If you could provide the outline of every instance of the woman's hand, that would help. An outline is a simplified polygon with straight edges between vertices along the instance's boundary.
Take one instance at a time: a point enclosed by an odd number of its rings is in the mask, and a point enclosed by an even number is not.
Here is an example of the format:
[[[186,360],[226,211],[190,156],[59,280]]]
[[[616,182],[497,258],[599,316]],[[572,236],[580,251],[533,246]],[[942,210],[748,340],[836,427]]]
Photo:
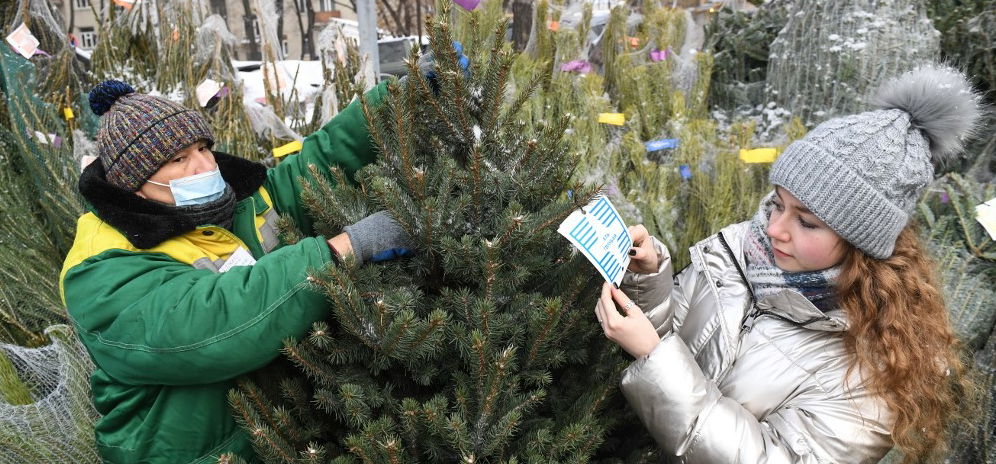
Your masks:
[[[647,355],[656,347],[660,340],[654,326],[644,314],[641,308],[637,307],[621,290],[606,282],[603,286],[601,294],[595,308],[596,316],[607,338],[616,343],[631,355],[637,358]],[[617,302],[623,309],[625,316],[621,315],[616,308]]]
[[[635,273],[646,274],[654,273],[658,271],[659,263],[658,255],[647,229],[642,225],[630,226],[628,229],[630,236],[635,245],[629,250],[630,260],[628,270]]]

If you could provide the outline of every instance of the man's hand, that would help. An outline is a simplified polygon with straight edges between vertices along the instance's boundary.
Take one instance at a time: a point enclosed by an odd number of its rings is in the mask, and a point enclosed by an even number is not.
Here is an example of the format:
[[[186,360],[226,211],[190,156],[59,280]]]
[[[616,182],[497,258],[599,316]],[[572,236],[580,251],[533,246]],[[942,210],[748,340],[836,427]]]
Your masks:
[[[629,251],[630,256],[629,271],[642,274],[648,274],[657,272],[659,265],[659,258],[650,236],[646,228],[642,225],[630,226],[628,229],[630,236],[635,245]]]
[[[423,76],[434,82],[437,76],[436,71],[436,66],[434,53],[430,51],[419,58],[418,63],[419,69]],[[464,71],[465,76],[469,76],[470,61],[468,57],[463,54],[463,48],[461,43],[454,41],[453,44],[454,51],[456,52],[459,67]]]
[[[344,228],[344,232],[328,240],[330,247],[343,257],[353,254],[360,265],[366,262],[379,262],[405,256],[412,254],[412,239],[387,211],[380,211]]]

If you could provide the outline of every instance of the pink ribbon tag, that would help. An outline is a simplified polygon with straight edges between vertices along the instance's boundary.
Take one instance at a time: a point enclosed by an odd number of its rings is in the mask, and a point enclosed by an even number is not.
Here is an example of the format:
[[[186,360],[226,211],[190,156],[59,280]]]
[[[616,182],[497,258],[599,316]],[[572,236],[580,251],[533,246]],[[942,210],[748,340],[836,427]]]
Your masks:
[[[576,72],[582,74],[588,73],[592,71],[592,67],[590,63],[584,60],[576,60],[561,64],[561,71],[566,72]]]
[[[454,2],[466,10],[471,11],[475,9],[479,4],[481,0],[454,0]]]
[[[651,61],[656,62],[662,61],[667,58],[668,52],[665,48],[665,50],[654,49],[654,50],[650,52],[650,57]]]

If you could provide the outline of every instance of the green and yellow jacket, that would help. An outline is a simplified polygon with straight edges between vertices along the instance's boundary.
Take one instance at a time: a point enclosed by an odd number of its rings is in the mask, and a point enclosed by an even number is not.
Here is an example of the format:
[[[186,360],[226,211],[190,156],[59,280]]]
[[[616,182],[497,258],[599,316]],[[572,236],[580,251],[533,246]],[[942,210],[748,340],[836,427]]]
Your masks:
[[[60,281],[63,300],[80,337],[97,367],[91,378],[94,404],[103,417],[96,423],[96,439],[100,454],[106,463],[209,463],[228,451],[251,459],[254,455],[248,437],[236,423],[226,397],[236,377],[262,367],[278,356],[282,339],[302,336],[310,325],[326,315],[327,302],[306,282],[308,270],[322,269],[332,258],[324,237],[308,237],[285,247],[277,237],[276,219],[287,215],[308,235],[313,222],[300,203],[301,179],[311,177],[306,166],[313,163],[321,174],[330,178],[330,166],[340,166],[349,177],[375,159],[361,105],[355,101],[317,132],[304,139],[302,151],[269,170],[257,163],[215,152],[222,175],[235,192],[237,203],[231,228],[193,224],[169,208],[107,184],[101,162],[92,163],[81,176],[80,189],[91,210],[79,218],[75,241],[66,259]],[[240,246],[253,255],[256,264],[217,271]],[[383,84],[368,92],[367,100],[375,105],[387,92]]]

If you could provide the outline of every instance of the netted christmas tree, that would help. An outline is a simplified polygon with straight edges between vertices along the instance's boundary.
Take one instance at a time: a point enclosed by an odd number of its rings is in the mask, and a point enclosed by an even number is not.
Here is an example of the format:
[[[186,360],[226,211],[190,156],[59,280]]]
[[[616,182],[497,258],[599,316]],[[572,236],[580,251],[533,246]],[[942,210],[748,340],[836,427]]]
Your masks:
[[[767,75],[770,46],[788,20],[787,12],[792,0],[774,0],[765,2],[752,12],[725,7],[719,10],[705,29],[706,37],[705,49],[715,56],[709,102],[710,106],[730,110],[766,104],[764,90]]]
[[[859,112],[867,109],[866,97],[882,82],[924,63],[937,60],[939,52],[939,35],[926,14],[925,1],[871,0],[800,0],[792,3],[787,13],[788,22],[771,45],[767,74],[767,98],[788,109],[808,123],[818,123],[837,115]]]
[[[608,434],[622,426],[640,426],[627,412],[616,390],[619,373],[629,361],[604,339],[590,312],[601,280],[583,257],[576,255],[555,229],[572,211],[592,197],[596,188],[569,183],[578,159],[562,148],[568,118],[549,119],[533,129],[518,120],[518,112],[534,89],[524,88],[508,102],[506,89],[514,56],[504,39],[505,21],[496,26],[491,41],[472,54],[472,72],[468,77],[459,69],[451,43],[448,2],[439,2],[439,16],[428,24],[437,67],[435,81],[424,80],[416,67],[417,51],[409,55],[410,78],[392,85],[391,96],[377,108],[366,106],[372,137],[380,155],[377,163],[357,173],[358,186],[340,176],[335,187],[319,180],[303,196],[316,219],[316,230],[329,235],[377,210],[387,209],[413,238],[417,255],[383,264],[357,266],[351,260],[313,273],[314,287],[328,295],[330,320],[316,323],[304,339],[287,341],[283,353],[302,373],[286,378],[270,390],[264,382],[247,380],[229,396],[237,417],[253,438],[259,455],[269,462],[586,462],[597,456],[634,456],[636,461],[653,459],[645,433]]]

